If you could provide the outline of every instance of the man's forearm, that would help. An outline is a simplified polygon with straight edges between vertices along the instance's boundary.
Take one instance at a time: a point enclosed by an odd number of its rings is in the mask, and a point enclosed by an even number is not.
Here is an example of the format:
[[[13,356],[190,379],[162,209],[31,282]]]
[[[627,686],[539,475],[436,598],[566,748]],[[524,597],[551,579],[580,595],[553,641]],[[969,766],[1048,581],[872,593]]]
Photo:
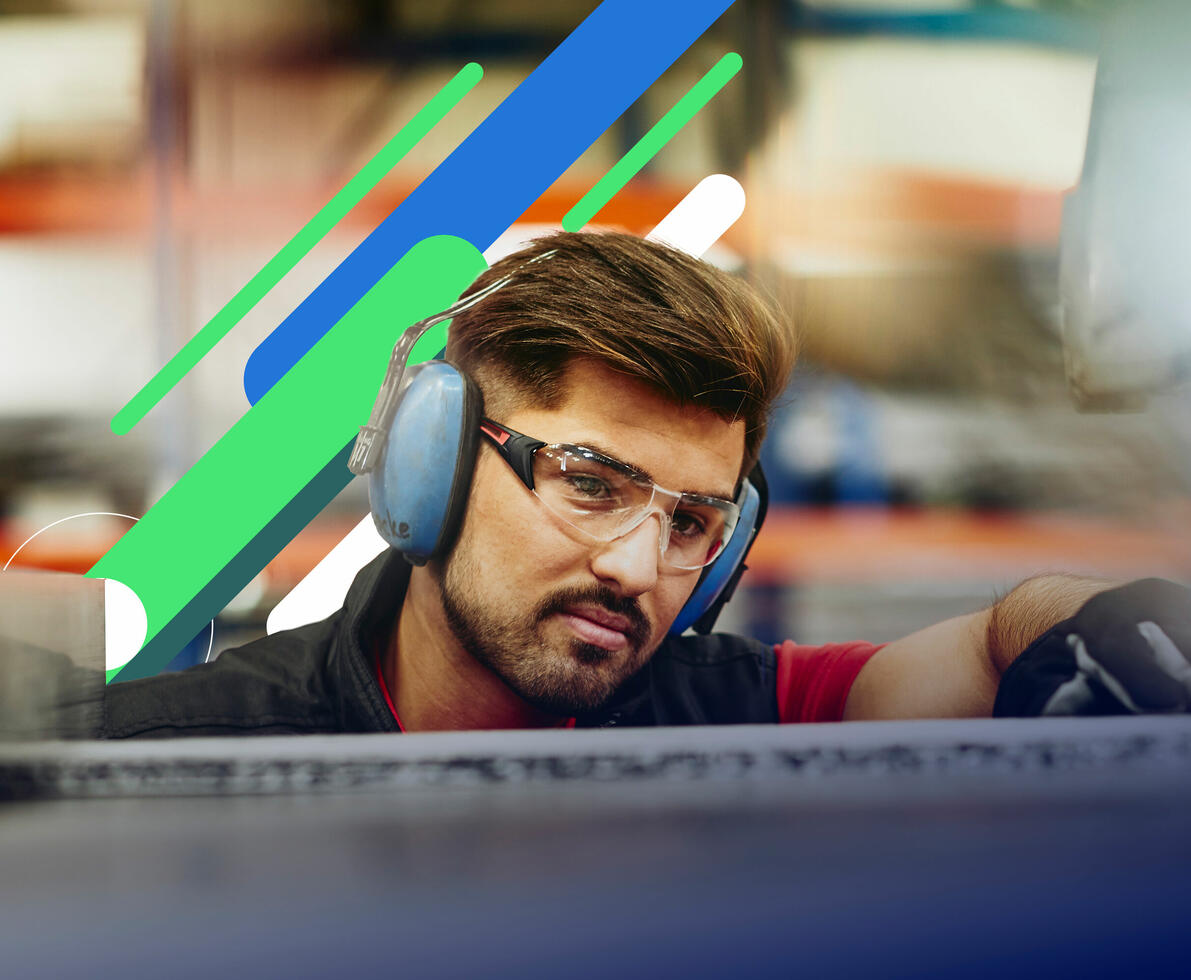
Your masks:
[[[1074,615],[1093,596],[1118,584],[1104,580],[1061,574],[1044,574],[1026,580],[1001,599],[989,610],[986,643],[989,658],[997,673],[1002,675],[1009,666],[1031,643],[1056,624]]]
[[[1113,582],[1056,573],[1029,578],[989,608],[939,623],[888,644],[861,669],[846,700],[845,720],[879,720],[913,718],[977,717],[991,715],[1002,679],[1007,669],[1033,642],[1057,624],[1074,616],[1091,597],[1115,587]]]

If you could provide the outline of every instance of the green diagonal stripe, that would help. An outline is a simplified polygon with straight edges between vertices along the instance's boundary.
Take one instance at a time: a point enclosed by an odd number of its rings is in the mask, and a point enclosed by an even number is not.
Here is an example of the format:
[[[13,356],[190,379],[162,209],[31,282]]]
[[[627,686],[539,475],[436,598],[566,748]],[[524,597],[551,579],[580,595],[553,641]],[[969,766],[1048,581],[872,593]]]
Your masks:
[[[578,231],[591,220],[694,115],[739,71],[743,63],[738,53],[730,52],[723,57],[604,175],[562,219],[562,229],[571,232]]]
[[[111,430],[119,435],[129,431],[328,233],[481,79],[483,72],[480,64],[470,63],[465,66],[217,313],[183,347],[111,420]]]
[[[88,572],[90,577],[113,578],[130,587],[144,603],[148,622],[145,645],[128,666],[137,665],[131,676],[145,676],[164,666],[179,648],[154,642],[166,629],[182,644],[219,611],[226,597],[208,591],[205,602],[194,602],[220,575],[343,450],[366,420],[379,389],[393,344],[407,325],[446,308],[486,265],[479,250],[456,236],[434,236],[415,244],[323,338],[260,399]],[[433,355],[441,335],[415,347],[411,362]]]
[[[323,510],[328,502],[351,481],[353,475],[346,467],[354,439],[254,537],[231,559],[217,575],[160,630],[142,648],[129,663],[106,672],[109,684],[118,674],[121,681],[153,676],[174,658],[182,648],[212,617],[212,610],[221,610],[240,592],[244,585],[263,569],[287,544]]]

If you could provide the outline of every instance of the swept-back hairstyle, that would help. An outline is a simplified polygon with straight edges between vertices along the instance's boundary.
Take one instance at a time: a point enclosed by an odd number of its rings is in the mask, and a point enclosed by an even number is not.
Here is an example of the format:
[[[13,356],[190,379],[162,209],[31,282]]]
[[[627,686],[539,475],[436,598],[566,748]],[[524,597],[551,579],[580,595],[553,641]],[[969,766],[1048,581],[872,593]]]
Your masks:
[[[727,420],[745,422],[745,467],[750,469],[757,456],[771,406],[784,387],[796,353],[792,330],[780,321],[769,305],[745,282],[671,247],[622,233],[558,233],[535,240],[524,249],[497,262],[476,281],[474,289],[512,272],[512,281],[473,308],[456,316],[450,328],[447,357],[478,380],[487,397],[506,395],[533,406],[552,407],[564,398],[564,374],[572,359],[588,358],[641,382],[679,405],[704,408]],[[528,261],[547,252],[554,254],[537,262]]]

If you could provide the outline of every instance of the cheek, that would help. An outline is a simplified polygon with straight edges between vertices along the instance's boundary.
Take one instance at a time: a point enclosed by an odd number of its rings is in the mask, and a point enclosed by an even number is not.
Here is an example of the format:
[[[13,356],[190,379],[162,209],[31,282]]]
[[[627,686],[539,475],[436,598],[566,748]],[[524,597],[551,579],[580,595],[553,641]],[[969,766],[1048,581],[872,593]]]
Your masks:
[[[652,601],[649,611],[655,623],[657,632],[662,635],[666,633],[693,592],[700,576],[696,573],[677,577],[661,578],[658,585],[649,596]]]
[[[482,583],[487,589],[507,578],[509,541],[512,536],[509,526],[517,501],[505,500],[485,453],[477,465],[460,539],[460,547],[468,553],[478,578],[477,587]]]
[[[508,471],[503,462],[485,453],[478,462],[459,544],[471,557],[485,591],[498,591],[502,585],[527,589],[537,582],[554,580],[573,563],[572,547],[557,532],[543,516],[536,498]]]

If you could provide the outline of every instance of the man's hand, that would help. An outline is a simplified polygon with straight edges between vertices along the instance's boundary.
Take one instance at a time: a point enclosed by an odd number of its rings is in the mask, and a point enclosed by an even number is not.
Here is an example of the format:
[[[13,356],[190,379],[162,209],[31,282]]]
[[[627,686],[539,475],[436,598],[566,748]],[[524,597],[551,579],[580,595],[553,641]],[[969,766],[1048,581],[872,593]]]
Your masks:
[[[1004,674],[993,713],[1001,716],[1130,714],[1191,712],[1191,590],[1161,579],[1147,579],[1104,592],[1089,600],[1073,617],[1056,625],[1031,645]]]

